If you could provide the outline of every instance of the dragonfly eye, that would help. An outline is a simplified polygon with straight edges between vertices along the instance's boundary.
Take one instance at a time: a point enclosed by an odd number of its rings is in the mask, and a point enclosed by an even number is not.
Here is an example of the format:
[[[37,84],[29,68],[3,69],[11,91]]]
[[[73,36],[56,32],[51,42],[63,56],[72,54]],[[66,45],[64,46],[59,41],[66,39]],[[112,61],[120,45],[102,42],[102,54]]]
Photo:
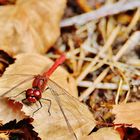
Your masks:
[[[26,98],[30,97],[34,95],[34,90],[33,89],[29,89],[27,90],[26,91]]]
[[[35,103],[37,101],[35,97],[31,97],[31,96],[27,98],[28,102],[33,103]]]
[[[34,90],[34,93],[33,91],[34,97],[37,99],[35,100],[39,100],[41,98],[41,94],[40,90]]]

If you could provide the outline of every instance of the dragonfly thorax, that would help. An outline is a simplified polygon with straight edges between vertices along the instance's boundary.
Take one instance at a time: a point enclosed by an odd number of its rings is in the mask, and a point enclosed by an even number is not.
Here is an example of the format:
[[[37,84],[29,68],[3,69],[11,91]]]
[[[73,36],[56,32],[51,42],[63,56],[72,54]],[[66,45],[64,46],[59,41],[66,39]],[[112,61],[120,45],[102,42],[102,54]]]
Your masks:
[[[38,89],[42,92],[43,92],[46,86],[47,80],[47,78],[41,75],[37,75],[34,80],[32,86],[34,88]]]
[[[29,103],[34,103],[41,99],[41,96],[42,94],[40,90],[36,88],[30,88],[32,89],[27,89],[26,92],[26,99],[27,99]]]

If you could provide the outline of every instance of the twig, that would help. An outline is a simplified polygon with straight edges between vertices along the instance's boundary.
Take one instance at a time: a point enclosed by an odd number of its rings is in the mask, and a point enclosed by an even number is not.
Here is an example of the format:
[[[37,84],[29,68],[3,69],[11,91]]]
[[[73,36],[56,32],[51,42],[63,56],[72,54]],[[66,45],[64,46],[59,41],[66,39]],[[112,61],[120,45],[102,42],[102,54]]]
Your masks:
[[[133,49],[134,49],[135,46],[138,45],[139,41],[140,43],[140,31],[137,31],[133,33],[129,39],[122,47],[119,51],[116,56],[115,55],[113,59],[116,61],[118,61],[125,53],[126,55],[127,50],[129,50],[129,51]]]
[[[115,100],[115,104],[118,104],[119,102],[119,97],[122,90],[122,87],[123,81],[121,77],[119,84],[116,96]]]
[[[81,15],[66,19],[63,20],[60,25],[62,27],[70,26],[75,24],[77,25],[81,25],[87,22],[92,20],[96,20],[102,17],[106,17],[105,16],[117,14],[121,12],[134,9],[140,6],[140,0],[122,0],[124,1],[120,1],[114,4],[108,4],[102,7],[101,8],[91,12],[87,13]]]
[[[127,35],[128,34],[134,29],[138,22],[140,18],[140,8],[138,8],[136,12],[131,21],[126,30]]]
[[[88,68],[84,69],[83,73],[82,71],[81,73],[77,79],[77,83],[78,83],[85,78],[85,77],[96,63],[98,62],[100,56],[104,53],[106,53],[104,52],[108,50],[108,49],[112,44],[116,38],[120,30],[120,26],[117,26],[112,32],[112,33],[106,43],[102,49],[98,54],[87,67]]]
[[[82,100],[87,98],[96,87],[96,85],[102,81],[107,74],[109,70],[109,67],[105,69],[96,79],[92,85],[92,86],[86,89],[79,98],[80,101],[82,101]]]
[[[115,83],[100,83],[96,84],[96,89],[101,89],[114,90],[118,89],[118,85]],[[93,82],[87,81],[82,81],[77,85],[80,87],[87,87],[85,88],[90,87],[93,85]],[[128,91],[129,89],[128,85],[124,84],[123,86],[122,84],[122,90]],[[137,84],[139,82],[138,80]]]

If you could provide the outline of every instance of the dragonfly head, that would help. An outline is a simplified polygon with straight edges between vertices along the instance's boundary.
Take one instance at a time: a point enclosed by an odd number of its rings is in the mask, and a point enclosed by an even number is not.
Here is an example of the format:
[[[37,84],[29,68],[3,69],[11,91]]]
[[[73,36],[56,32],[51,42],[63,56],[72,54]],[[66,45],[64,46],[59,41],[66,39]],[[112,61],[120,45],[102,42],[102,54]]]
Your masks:
[[[27,99],[29,103],[34,103],[41,99],[41,91],[40,90],[35,88],[30,88],[32,89],[27,89],[26,92],[26,99]]]

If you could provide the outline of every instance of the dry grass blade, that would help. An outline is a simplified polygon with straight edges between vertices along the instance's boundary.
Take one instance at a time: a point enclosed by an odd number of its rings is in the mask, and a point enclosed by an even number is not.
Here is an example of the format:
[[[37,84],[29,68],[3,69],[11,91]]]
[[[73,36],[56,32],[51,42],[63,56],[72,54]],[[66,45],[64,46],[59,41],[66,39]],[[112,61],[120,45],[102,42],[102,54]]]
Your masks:
[[[106,68],[96,79],[92,85],[92,86],[87,89],[86,88],[86,92],[85,90],[79,98],[80,102],[81,101],[87,98],[96,87],[96,84],[100,83],[104,78],[107,74],[109,70],[109,68]]]
[[[79,93],[80,93],[79,98],[88,104],[93,112],[94,116],[96,120],[108,122],[113,122],[114,118],[114,114],[110,111],[115,103],[116,105],[113,110],[115,110],[116,118],[115,122],[112,126],[119,126],[115,123],[120,123],[128,122],[128,124],[131,124],[131,119],[135,118],[133,127],[137,125],[136,123],[137,121],[139,126],[139,117],[133,117],[134,114],[132,112],[132,118],[129,118],[131,112],[131,105],[138,111],[139,104],[137,103],[137,107],[131,103],[130,107],[127,102],[139,101],[140,97],[139,95],[140,89],[140,33],[139,35],[140,25],[139,23],[140,19],[140,0],[119,0],[121,1],[113,0],[109,0],[107,1],[102,1],[101,3],[102,7],[98,8],[98,9],[91,12],[82,14],[71,18],[64,19],[61,23],[61,27],[68,27],[66,28],[62,28],[62,32],[61,43],[58,45],[66,46],[65,51],[69,53],[69,57],[70,61],[74,59],[74,65],[70,67],[70,70],[75,73],[74,77],[75,76],[78,87]],[[103,135],[104,137],[100,137],[101,140],[105,138],[108,140],[110,137],[109,135],[104,133]],[[71,50],[69,49],[68,42],[69,37],[73,45]],[[92,137],[88,136],[84,139],[93,139],[98,138],[96,136]],[[124,129],[124,134],[127,140],[127,134]],[[73,10],[74,15],[79,13]],[[127,118],[127,114],[129,119],[126,121],[123,119]],[[129,112],[125,106],[129,106]],[[79,68],[76,68],[76,63],[78,64]],[[96,0],[93,7],[96,7]],[[132,110],[136,115],[136,111],[132,109]],[[72,5],[68,5],[68,9]],[[121,110],[117,110],[117,106]],[[70,29],[68,31],[65,29]],[[123,106],[125,107],[123,111]],[[117,118],[119,121],[117,122]],[[120,137],[117,138],[121,139]]]
[[[96,89],[105,89],[114,90],[118,89],[118,85],[115,83],[105,83],[99,82],[101,83],[97,83],[95,86]],[[93,82],[85,81],[81,81],[78,85],[78,86],[83,87],[87,87],[87,88],[92,86],[93,84]],[[122,90],[126,90],[126,92],[129,88],[128,85],[124,84],[122,86]]]
[[[81,81],[83,78],[84,80],[84,77],[88,74],[91,69],[98,61],[101,55],[105,53],[109,48],[110,46],[113,42],[117,36],[120,30],[120,26],[117,26],[112,33],[106,43],[103,47],[102,49],[98,54],[93,60],[87,67],[87,68],[83,70],[83,73],[82,71],[80,75],[77,79],[77,83]]]
[[[80,25],[89,22],[87,21],[95,20],[99,19],[99,18],[111,15],[117,14],[121,12],[129,10],[134,9],[140,6],[140,1],[138,0],[132,0],[134,1],[130,0],[122,0],[124,1],[120,1],[114,4],[109,4],[104,6],[99,9],[98,9],[95,11],[84,14],[78,16],[63,20],[61,23],[61,27],[69,26],[74,24],[78,24],[76,25],[80,24]]]
[[[127,49],[129,51],[133,50],[136,45],[138,45],[138,44],[140,40],[140,32],[138,31],[137,31],[133,33],[125,44],[124,44],[116,55],[115,57],[114,55],[114,60],[117,61],[126,53],[127,53]]]

